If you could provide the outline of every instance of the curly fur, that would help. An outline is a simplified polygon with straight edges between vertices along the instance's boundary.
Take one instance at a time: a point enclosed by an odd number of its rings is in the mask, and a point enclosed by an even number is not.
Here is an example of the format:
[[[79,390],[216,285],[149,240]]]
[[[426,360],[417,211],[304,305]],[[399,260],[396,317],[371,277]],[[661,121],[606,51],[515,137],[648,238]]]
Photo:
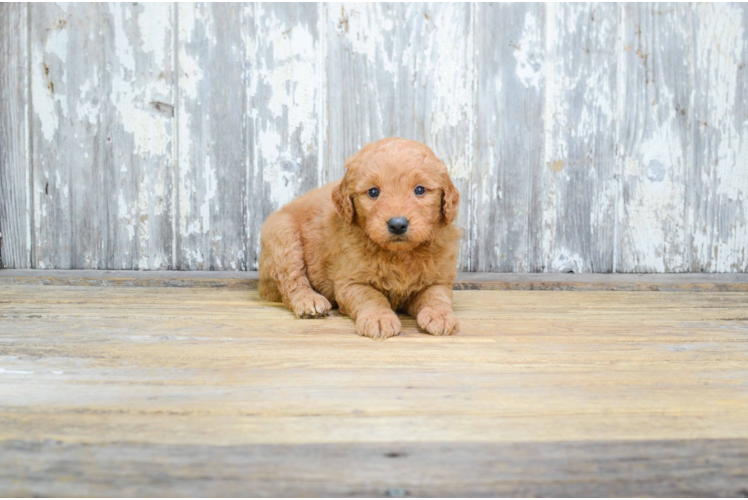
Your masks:
[[[404,311],[414,317],[421,328],[434,335],[447,335],[459,331],[458,321],[452,310],[452,286],[456,273],[459,230],[452,225],[457,213],[459,194],[449,177],[446,167],[427,146],[417,142],[398,138],[387,138],[368,145],[345,161],[346,172],[343,179],[313,190],[291,202],[268,217],[261,230],[260,277],[259,292],[266,300],[281,301],[300,318],[325,316],[334,305],[355,320],[357,334],[375,338],[386,338],[400,333],[401,325],[395,311]],[[410,227],[402,237],[390,234],[386,222],[393,217],[406,217]],[[373,186],[380,190],[379,198],[373,199],[367,193]],[[423,186],[427,191],[420,197],[413,192],[417,186]]]

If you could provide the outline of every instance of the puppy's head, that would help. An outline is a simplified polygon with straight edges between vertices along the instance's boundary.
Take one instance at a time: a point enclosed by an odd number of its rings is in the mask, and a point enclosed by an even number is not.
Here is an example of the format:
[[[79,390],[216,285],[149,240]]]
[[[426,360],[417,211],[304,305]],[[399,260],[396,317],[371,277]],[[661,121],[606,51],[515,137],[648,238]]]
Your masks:
[[[366,145],[363,149],[346,160],[346,173],[340,184],[333,192],[333,199],[338,213],[346,223],[359,225],[375,243],[386,249],[393,251],[409,250],[432,239],[437,231],[453,222],[457,213],[459,194],[449,177],[446,167],[427,146],[417,142],[398,138],[388,138]]]

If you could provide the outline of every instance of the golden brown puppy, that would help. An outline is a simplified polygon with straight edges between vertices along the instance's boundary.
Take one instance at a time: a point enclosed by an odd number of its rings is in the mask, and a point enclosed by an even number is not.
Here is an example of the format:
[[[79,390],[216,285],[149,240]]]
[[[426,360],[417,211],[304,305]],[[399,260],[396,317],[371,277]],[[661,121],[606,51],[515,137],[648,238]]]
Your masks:
[[[356,321],[357,334],[375,338],[387,338],[400,333],[401,323],[393,310],[404,311],[414,317],[421,328],[434,335],[448,335],[458,331],[458,321],[451,308],[452,286],[456,273],[459,230],[452,225],[457,212],[459,193],[451,181],[445,166],[428,147],[418,142],[389,137],[368,145],[346,160],[343,179],[313,190],[291,202],[269,216],[261,230],[260,278],[259,292],[266,300],[281,301],[300,318],[325,316],[334,304]]]

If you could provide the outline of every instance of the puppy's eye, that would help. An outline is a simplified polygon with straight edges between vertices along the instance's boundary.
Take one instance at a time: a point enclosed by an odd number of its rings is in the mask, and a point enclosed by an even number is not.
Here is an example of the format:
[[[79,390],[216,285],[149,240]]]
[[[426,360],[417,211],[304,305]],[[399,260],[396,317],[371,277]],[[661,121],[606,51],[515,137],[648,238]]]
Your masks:
[[[423,186],[417,186],[414,191],[417,196],[421,196],[425,194],[426,190]]]
[[[374,199],[378,197],[380,193],[380,192],[378,188],[372,188],[368,190],[368,193],[369,197]]]

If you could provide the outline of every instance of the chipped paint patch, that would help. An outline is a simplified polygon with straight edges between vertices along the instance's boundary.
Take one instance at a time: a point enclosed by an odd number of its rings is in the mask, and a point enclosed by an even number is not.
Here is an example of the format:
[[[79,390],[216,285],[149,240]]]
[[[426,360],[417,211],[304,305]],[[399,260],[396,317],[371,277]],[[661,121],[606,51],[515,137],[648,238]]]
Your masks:
[[[542,53],[536,52],[535,48],[540,46],[541,42],[537,35],[542,32],[538,28],[538,20],[534,10],[528,10],[525,16],[524,22],[524,26],[521,38],[515,47],[514,55],[516,60],[516,74],[520,81],[527,87],[540,88],[543,72],[544,61]]]
[[[748,121],[735,118],[736,110],[746,111],[745,82],[745,62],[748,55],[744,6],[724,4],[700,4],[695,7],[698,20],[696,32],[696,73],[705,94],[697,96],[697,133],[702,146],[697,153],[699,159],[701,192],[697,193],[700,203],[692,208],[691,216],[694,221],[693,244],[695,267],[712,272],[748,272],[748,209]]]

